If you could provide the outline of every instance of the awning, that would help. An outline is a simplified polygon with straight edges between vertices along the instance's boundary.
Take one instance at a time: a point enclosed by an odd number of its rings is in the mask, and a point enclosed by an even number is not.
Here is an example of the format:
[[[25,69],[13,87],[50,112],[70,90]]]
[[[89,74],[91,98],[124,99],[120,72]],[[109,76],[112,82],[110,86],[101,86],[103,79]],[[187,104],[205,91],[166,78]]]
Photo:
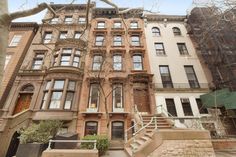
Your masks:
[[[217,90],[213,92],[206,94],[200,96],[200,98],[203,104],[206,108],[219,107],[225,107],[227,109],[236,109],[236,92],[230,92],[228,88],[224,88],[226,89]]]

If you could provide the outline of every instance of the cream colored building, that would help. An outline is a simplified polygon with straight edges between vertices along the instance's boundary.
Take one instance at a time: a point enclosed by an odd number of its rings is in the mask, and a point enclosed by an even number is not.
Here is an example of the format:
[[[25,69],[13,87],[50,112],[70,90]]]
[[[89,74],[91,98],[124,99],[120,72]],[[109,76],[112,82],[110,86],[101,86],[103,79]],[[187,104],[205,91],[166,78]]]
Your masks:
[[[209,90],[209,78],[204,74],[208,74],[207,70],[200,62],[193,44],[188,34],[185,26],[186,20],[186,16],[149,15],[151,14],[145,16],[145,31],[149,56],[151,71],[154,75],[155,89],[155,96],[157,109],[157,113],[169,113],[169,116],[172,116],[185,119],[186,118],[193,118],[208,115],[208,111],[202,105],[200,99],[200,95],[207,93]],[[175,123],[180,128],[182,124]]]

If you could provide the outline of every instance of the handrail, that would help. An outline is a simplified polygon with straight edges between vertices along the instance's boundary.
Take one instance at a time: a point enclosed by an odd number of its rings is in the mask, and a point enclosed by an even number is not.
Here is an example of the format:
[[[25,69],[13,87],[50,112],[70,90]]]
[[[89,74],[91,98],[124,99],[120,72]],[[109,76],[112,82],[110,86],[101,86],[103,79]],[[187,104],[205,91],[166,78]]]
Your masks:
[[[94,143],[94,145],[93,149],[97,149],[97,140],[49,140],[49,144],[47,149],[49,150],[52,149],[51,146],[52,142],[56,143],[57,142],[66,143],[70,142],[75,143]]]
[[[136,123],[136,124],[125,130],[125,142],[127,142],[128,138],[128,131],[129,131],[134,128],[134,127],[138,125],[138,123]]]
[[[134,108],[138,115],[141,121],[141,125],[143,126],[143,117],[142,116],[138,110],[137,105],[134,105]]]
[[[148,123],[136,132],[133,134],[134,136],[140,132],[145,128],[151,124],[153,120],[157,118],[156,117],[152,117],[149,123]],[[157,129],[157,125],[156,120],[155,121],[155,129]]]

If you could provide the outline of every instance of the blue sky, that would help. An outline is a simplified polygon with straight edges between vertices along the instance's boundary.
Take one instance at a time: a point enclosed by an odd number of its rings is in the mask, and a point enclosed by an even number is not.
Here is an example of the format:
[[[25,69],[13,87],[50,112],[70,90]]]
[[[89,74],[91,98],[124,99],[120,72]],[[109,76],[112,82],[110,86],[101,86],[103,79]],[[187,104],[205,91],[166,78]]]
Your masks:
[[[139,7],[143,7],[147,10],[150,10],[154,12],[159,12],[160,14],[177,15],[185,15],[187,14],[187,10],[191,8],[192,2],[192,0],[111,0],[120,7],[128,7],[132,8]],[[23,10],[32,8],[33,7],[42,2],[46,2],[48,3],[53,2],[57,4],[60,3],[69,3],[73,0],[8,0],[9,11],[11,12]],[[45,13],[45,11],[36,15],[21,19],[16,20],[16,21],[35,22],[40,22],[43,17]],[[110,7],[104,3],[97,0],[95,1],[97,7]],[[76,0],[75,3],[85,3],[88,1],[86,0]]]

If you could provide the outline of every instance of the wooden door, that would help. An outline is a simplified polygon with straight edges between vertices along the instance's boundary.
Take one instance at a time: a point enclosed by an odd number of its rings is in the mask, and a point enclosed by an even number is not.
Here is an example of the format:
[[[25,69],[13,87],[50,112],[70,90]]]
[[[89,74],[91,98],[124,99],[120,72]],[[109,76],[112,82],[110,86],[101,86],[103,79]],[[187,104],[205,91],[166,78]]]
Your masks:
[[[20,94],[15,107],[13,114],[14,115],[23,111],[29,108],[31,102],[32,96],[32,94],[26,93],[22,94]]]
[[[141,112],[148,112],[148,113],[150,112],[150,108],[149,93],[147,86],[147,84],[143,83],[136,83],[134,86],[133,92],[134,98],[133,96],[134,100],[134,104],[137,105],[138,111]]]

